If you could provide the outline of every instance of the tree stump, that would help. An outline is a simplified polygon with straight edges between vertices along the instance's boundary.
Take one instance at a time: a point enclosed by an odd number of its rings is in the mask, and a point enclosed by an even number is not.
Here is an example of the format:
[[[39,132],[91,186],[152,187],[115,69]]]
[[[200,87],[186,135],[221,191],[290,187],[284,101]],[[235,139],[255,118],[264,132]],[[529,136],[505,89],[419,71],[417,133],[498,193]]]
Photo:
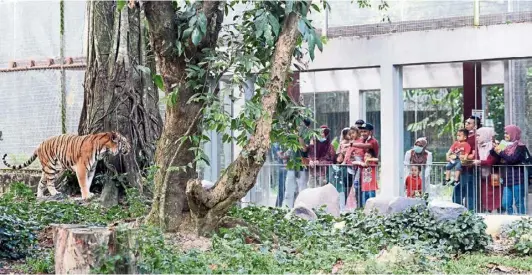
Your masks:
[[[135,273],[133,253],[130,250],[134,245],[130,226],[112,228],[70,224],[58,224],[52,225],[55,251],[55,270],[56,274],[89,274],[92,268],[97,267],[107,258],[116,255],[123,255],[122,260],[116,263],[114,273],[120,274],[129,273]]]

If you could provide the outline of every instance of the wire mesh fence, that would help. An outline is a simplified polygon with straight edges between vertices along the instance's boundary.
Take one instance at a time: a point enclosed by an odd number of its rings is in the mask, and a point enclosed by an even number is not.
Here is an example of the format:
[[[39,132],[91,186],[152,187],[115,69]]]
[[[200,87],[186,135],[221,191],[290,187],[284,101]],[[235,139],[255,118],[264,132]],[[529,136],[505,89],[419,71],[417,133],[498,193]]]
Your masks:
[[[48,137],[64,133],[77,133],[77,128],[83,102],[84,57],[85,1],[64,1],[62,10],[60,1],[0,1],[0,32],[2,36],[0,43],[0,128],[3,137],[0,146],[0,152],[8,154],[12,163],[24,162],[33,152],[37,145]],[[29,167],[38,169],[40,165],[37,160]],[[0,162],[0,168],[5,168],[4,164]],[[66,60],[73,60],[71,65]]]

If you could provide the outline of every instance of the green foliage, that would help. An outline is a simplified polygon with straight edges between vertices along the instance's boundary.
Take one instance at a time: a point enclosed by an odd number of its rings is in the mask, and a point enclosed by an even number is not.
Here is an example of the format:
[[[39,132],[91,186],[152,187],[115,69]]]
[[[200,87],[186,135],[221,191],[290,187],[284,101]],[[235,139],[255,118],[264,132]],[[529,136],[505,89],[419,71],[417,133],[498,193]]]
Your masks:
[[[504,125],[505,121],[504,112],[504,86],[499,85],[489,86],[487,93],[487,115],[486,113],[488,119],[492,119],[494,124],[493,126],[497,134],[495,138],[499,140],[503,139],[504,133]]]
[[[144,215],[148,208],[144,200],[138,192],[133,189],[127,190],[126,205],[119,205],[106,209],[97,203],[85,205],[82,205],[75,201],[38,201],[32,191],[24,183],[12,183],[9,187],[9,191],[0,197],[0,233],[0,258],[19,258],[27,255],[29,249],[33,249],[36,244],[36,232],[39,230],[52,223],[69,223],[99,225],[105,225],[111,222],[122,220],[128,218],[136,218]]]
[[[245,221],[250,227],[221,228],[212,238],[212,248],[204,253],[196,250],[179,251],[168,243],[160,230],[152,227],[143,227],[139,229],[137,242],[134,253],[137,257],[137,267],[140,273],[157,273],[218,274],[237,273],[241,274],[320,273],[331,272],[333,265],[340,260],[344,262],[342,273],[434,273],[442,270],[444,263],[452,259],[453,254],[471,251],[482,251],[487,244],[489,239],[484,232],[485,226],[480,218],[467,212],[453,222],[437,222],[426,209],[419,208],[387,218],[373,213],[366,216],[363,212],[350,213],[334,218],[320,210],[316,211],[318,219],[313,222],[294,217],[286,220],[287,209],[259,207],[235,208],[228,213],[233,217]],[[123,258],[119,256],[108,260],[104,267],[92,272],[110,273],[118,260]],[[385,249],[394,256],[385,262],[374,257]]]
[[[182,137],[179,142],[189,142],[193,145],[188,149],[194,152],[196,157],[192,162],[181,167],[172,167],[173,170],[193,169],[195,165],[208,165],[209,161],[203,150],[203,145],[210,140],[205,133],[209,131],[215,131],[221,134],[223,143],[233,142],[241,146],[247,144],[255,129],[257,121],[265,116],[261,100],[269,92],[267,85],[271,77],[272,59],[278,40],[285,27],[284,21],[292,12],[298,15],[298,29],[301,36],[292,55],[300,60],[306,53],[313,59],[316,48],[321,51],[326,40],[318,34],[310,19],[311,12],[320,12],[329,7],[326,1],[310,4],[306,1],[262,1],[234,0],[224,3],[225,17],[236,4],[247,4],[247,9],[233,18],[235,24],[223,26],[218,38],[216,46],[210,47],[205,43],[200,43],[213,27],[201,9],[202,1],[184,1],[174,2],[177,19],[178,38],[175,42],[175,53],[186,61],[186,83],[182,83],[177,87],[166,87],[166,95],[164,100],[171,107],[181,100],[185,100],[191,104],[199,104],[203,107],[200,124],[202,133]],[[297,129],[304,118],[311,117],[310,110],[295,103],[289,98],[285,88],[279,94],[279,100],[273,118],[273,128],[281,129],[270,133],[271,142],[278,142],[285,148],[297,151],[300,147],[297,137]],[[234,101],[245,93],[247,99],[241,113],[234,115],[228,105],[227,99]],[[191,97],[180,97],[179,93],[185,89],[193,92]],[[367,0],[356,1],[360,7],[370,6]],[[262,161],[265,156],[253,156],[256,161]],[[160,89],[163,85],[162,78],[156,81]],[[249,78],[253,78],[254,87],[249,87]],[[378,9],[387,9],[382,1]],[[217,87],[222,80],[223,87]],[[240,89],[240,96],[234,92]],[[228,79],[221,79],[225,75]],[[288,85],[290,78],[284,86]]]
[[[4,258],[11,259],[16,259],[24,257],[29,249],[35,244],[37,227],[35,223],[23,220],[14,215],[9,213],[9,208],[0,205],[0,229],[0,259]]]
[[[425,89],[405,90],[405,100],[414,100],[422,101],[424,106],[430,107],[433,112],[421,120],[410,124],[407,126],[407,130],[412,132],[423,131],[433,131],[438,133],[438,137],[445,135],[453,140],[457,130],[463,127],[463,120],[462,109],[463,103],[462,92],[463,88],[450,88],[446,89]]]
[[[41,249],[32,251],[26,258],[25,264],[20,267],[25,273],[38,274],[53,274],[55,269],[54,262],[54,248],[48,248],[46,249]]]
[[[512,223],[503,230],[505,236],[509,238],[514,242],[512,251],[513,250],[516,254],[524,256],[532,256],[532,218],[525,218]]]

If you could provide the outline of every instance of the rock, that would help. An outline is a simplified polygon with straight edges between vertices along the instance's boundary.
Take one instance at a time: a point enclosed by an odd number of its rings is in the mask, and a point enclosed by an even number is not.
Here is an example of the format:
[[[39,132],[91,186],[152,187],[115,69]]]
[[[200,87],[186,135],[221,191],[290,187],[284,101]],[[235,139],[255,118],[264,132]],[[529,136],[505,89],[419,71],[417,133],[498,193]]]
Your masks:
[[[396,213],[403,212],[409,209],[414,206],[419,205],[423,207],[425,207],[425,202],[423,199],[417,198],[400,197],[396,197],[391,201],[389,202],[388,209],[387,213],[390,214]]]
[[[379,196],[368,199],[364,207],[364,212],[366,215],[370,214],[373,210],[377,210],[380,214],[385,215],[389,214],[388,213],[389,203],[395,199],[397,197],[388,197]]]
[[[286,216],[285,218],[291,218],[289,217],[293,215],[308,220],[316,220],[317,216],[311,208],[300,202],[300,203],[293,208]]]
[[[314,213],[312,210],[314,208],[319,208],[323,205],[326,205],[325,211],[330,214],[338,218],[340,214],[340,208],[338,198],[339,194],[336,189],[332,184],[328,184],[322,187],[312,188],[308,188],[301,191],[295,201],[294,205],[294,210],[298,208],[301,204],[303,207],[297,211],[303,212],[307,213],[309,209]]]
[[[434,216],[437,221],[442,221],[455,220],[462,214],[468,211],[463,205],[457,204],[452,202],[444,201],[439,201],[435,200],[430,202],[428,206],[429,210]]]
[[[400,264],[404,265],[405,264],[410,264],[414,263],[414,255],[410,252],[406,250],[399,246],[394,246],[388,250],[384,249],[375,257],[377,263],[391,265]]]
[[[505,228],[507,226],[516,221],[523,219],[530,218],[529,216],[504,215],[482,214],[477,214],[483,218],[486,225],[487,226],[486,231],[487,234],[491,235],[491,237],[495,239],[495,238],[499,237]]]

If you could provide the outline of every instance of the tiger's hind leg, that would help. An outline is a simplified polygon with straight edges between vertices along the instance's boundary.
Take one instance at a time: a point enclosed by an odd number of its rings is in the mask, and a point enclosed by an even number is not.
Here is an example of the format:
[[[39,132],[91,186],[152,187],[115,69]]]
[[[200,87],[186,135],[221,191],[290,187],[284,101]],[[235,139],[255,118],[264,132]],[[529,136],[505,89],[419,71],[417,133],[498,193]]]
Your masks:
[[[51,196],[54,196],[58,194],[62,194],[55,188],[55,183],[57,180],[59,175],[60,175],[55,168],[47,167],[43,167],[43,177],[45,177],[46,181],[46,187],[48,190]]]

